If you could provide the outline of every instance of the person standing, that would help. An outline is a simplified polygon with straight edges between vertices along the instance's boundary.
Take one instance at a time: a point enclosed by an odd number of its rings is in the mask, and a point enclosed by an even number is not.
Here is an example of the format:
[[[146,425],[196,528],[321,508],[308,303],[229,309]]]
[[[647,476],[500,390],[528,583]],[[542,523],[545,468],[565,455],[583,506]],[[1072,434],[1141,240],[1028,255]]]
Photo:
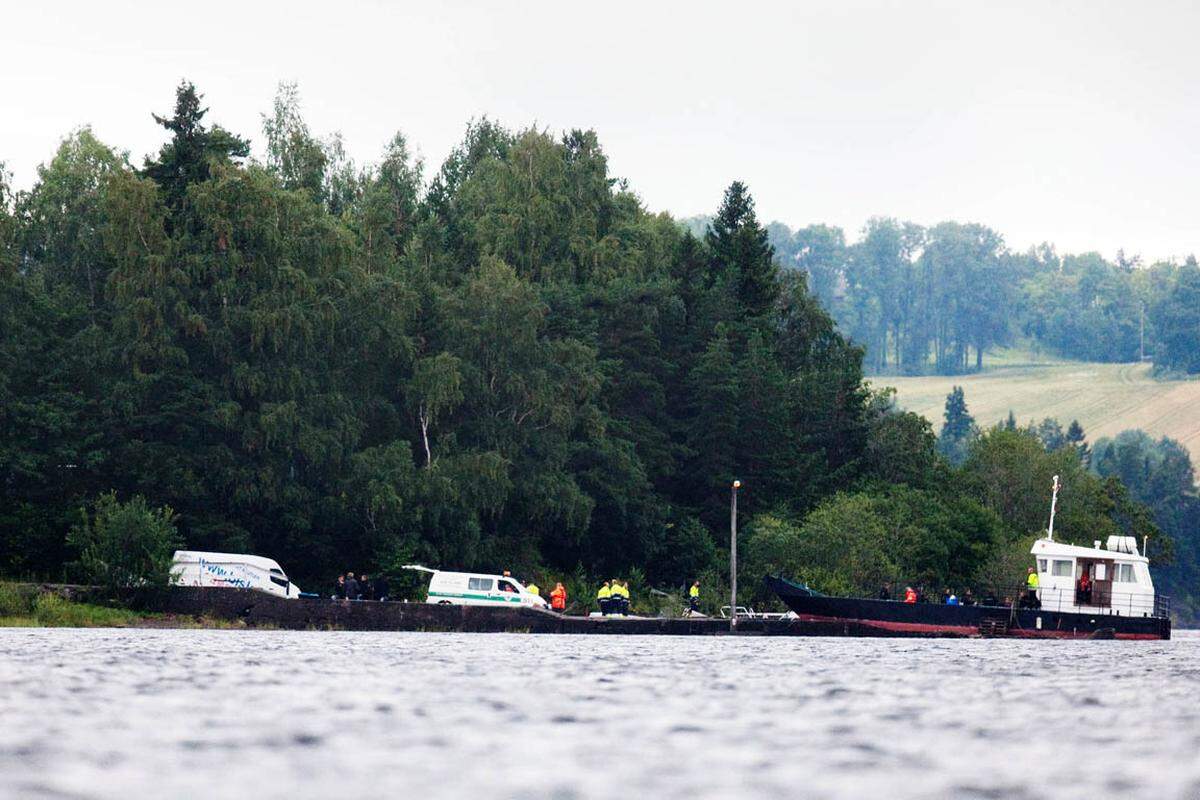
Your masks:
[[[557,612],[561,613],[565,612],[567,596],[566,590],[561,582],[557,582],[550,595],[551,601],[551,609]]]
[[[615,578],[612,582],[614,592],[617,598],[617,602],[615,608],[615,612],[624,615],[628,615],[629,609],[629,591],[626,583],[616,579]]]
[[[612,592],[608,581],[605,580],[597,592],[597,600],[600,612],[602,616],[606,616],[610,613]]]
[[[535,596],[540,596],[540,588],[532,581],[526,585],[526,591],[531,594]]]
[[[356,600],[360,598],[360,587],[352,572],[347,572],[345,579],[345,598],[349,600]]]
[[[917,601],[917,593],[911,586],[907,586],[905,590],[904,602],[907,604],[915,604]]]
[[[697,579],[689,589],[689,611],[694,614],[699,612],[700,587],[700,583]]]
[[[1038,590],[1040,586],[1039,578],[1034,568],[1030,567],[1027,574],[1026,586],[1025,605],[1029,608],[1035,609],[1040,608],[1040,600],[1038,597]]]
[[[388,601],[390,597],[390,586],[388,581],[385,576],[381,575],[375,579],[373,586],[374,594],[375,599],[379,601]]]
[[[345,576],[339,573],[332,596],[332,599],[345,598]]]

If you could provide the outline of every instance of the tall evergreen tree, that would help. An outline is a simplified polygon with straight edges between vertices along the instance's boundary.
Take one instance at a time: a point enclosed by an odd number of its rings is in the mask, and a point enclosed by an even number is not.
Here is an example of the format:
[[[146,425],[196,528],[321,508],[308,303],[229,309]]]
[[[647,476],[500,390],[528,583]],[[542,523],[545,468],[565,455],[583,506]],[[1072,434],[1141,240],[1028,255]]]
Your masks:
[[[978,433],[974,418],[969,413],[962,387],[954,386],[945,403],[944,422],[938,440],[938,450],[954,464],[960,464],[965,460],[970,442]]]
[[[761,322],[772,310],[779,297],[780,289],[773,249],[769,243],[767,230],[757,222],[753,199],[744,183],[735,180],[726,190],[722,203],[705,237],[711,253],[713,283],[725,286],[736,305],[723,319],[738,322]]]
[[[160,186],[166,206],[175,215],[185,206],[188,187],[208,179],[214,162],[236,161],[249,155],[249,142],[228,132],[219,126],[206,127],[201,123],[208,110],[201,106],[202,98],[191,82],[183,81],[176,91],[176,100],[173,113],[169,118],[153,114],[154,121],[171,133],[171,138],[161,149],[156,159],[146,159],[144,174]]]
[[[1086,440],[1086,436],[1082,425],[1076,420],[1072,420],[1065,435],[1066,442],[1068,446],[1072,447],[1079,457],[1081,462],[1086,466],[1090,464],[1091,452]]]

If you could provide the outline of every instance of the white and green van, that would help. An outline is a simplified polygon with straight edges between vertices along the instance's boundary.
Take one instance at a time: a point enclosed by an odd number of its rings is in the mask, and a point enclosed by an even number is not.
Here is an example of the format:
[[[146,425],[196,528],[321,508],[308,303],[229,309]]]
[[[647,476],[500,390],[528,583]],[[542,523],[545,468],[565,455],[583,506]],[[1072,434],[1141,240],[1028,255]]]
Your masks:
[[[431,573],[431,577],[426,600],[429,604],[527,607],[549,608],[546,600],[527,591],[523,585],[511,577],[496,575],[435,570],[416,565],[409,565],[405,568]]]

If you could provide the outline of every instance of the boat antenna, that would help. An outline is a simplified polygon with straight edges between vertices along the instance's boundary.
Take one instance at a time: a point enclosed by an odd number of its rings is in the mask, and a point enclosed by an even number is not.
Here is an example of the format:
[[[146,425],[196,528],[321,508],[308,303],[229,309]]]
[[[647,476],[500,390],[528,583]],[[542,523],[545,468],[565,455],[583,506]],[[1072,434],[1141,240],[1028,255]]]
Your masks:
[[[1059,475],[1054,475],[1053,480],[1052,499],[1048,531],[1048,540],[1053,542],[1054,524],[1056,509],[1057,496],[1059,488]]]

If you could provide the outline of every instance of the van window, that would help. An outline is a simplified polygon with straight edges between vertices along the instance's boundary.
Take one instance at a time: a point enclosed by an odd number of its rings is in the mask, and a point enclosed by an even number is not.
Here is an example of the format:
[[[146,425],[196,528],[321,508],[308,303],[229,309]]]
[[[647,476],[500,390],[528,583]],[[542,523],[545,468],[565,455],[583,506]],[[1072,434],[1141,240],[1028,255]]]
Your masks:
[[[1047,559],[1037,559],[1037,571],[1042,574],[1045,574],[1047,571],[1047,566],[1048,562]]]
[[[518,593],[518,590],[515,585],[507,581],[499,581],[499,590],[505,592],[514,593]]]
[[[1120,582],[1131,583],[1136,581],[1132,564],[1117,564],[1115,567],[1115,573],[1114,577],[1115,581]]]
[[[468,581],[468,589],[482,591],[491,591],[493,584],[493,579],[489,578],[481,578],[471,577]]]
[[[1072,562],[1068,560],[1054,560],[1052,563],[1052,575],[1058,577],[1071,577],[1073,572],[1072,567]]]
[[[285,588],[289,585],[289,581],[285,577],[283,578],[279,577],[275,574],[271,574],[269,577],[271,582],[275,584]],[[273,570],[272,573],[277,572]]]

